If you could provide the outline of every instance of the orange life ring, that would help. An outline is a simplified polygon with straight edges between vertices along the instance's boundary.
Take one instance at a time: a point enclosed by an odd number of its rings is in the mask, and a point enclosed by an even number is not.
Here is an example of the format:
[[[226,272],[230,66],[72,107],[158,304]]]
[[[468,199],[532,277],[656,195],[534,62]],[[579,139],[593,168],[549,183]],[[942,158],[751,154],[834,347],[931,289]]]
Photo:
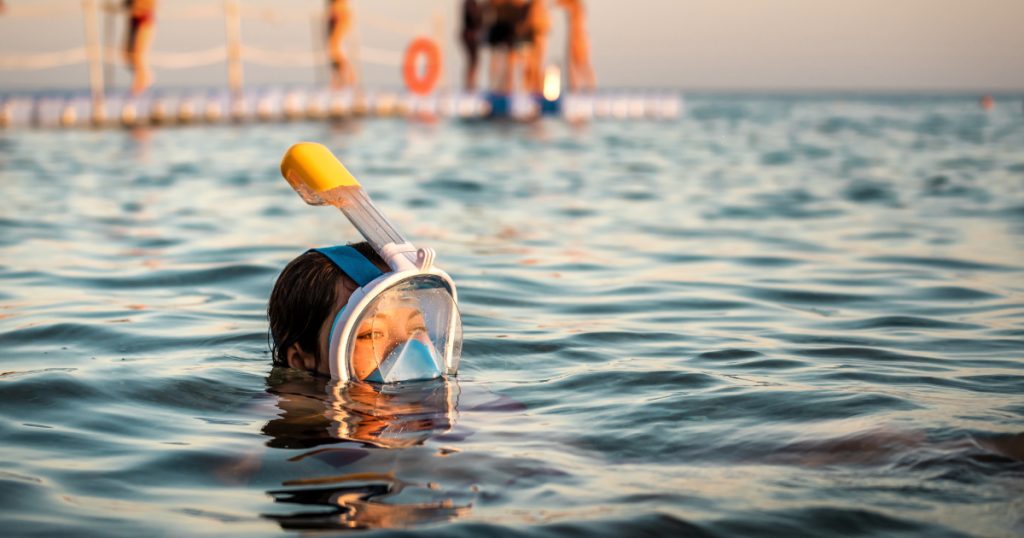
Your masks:
[[[441,64],[441,50],[435,41],[426,37],[417,37],[411,42],[406,51],[403,64],[403,77],[408,90],[417,95],[425,95],[430,93],[437,83],[440,76]],[[417,69],[417,61],[422,54],[425,59],[425,69],[421,76]]]

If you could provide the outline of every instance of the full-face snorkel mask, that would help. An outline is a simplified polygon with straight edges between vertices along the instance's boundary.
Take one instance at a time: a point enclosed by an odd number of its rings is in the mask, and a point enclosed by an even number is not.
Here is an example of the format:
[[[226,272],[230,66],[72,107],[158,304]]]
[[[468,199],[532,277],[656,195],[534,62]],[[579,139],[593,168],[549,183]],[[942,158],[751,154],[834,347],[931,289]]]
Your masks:
[[[354,248],[347,246],[313,249],[327,257],[359,286],[333,321],[329,344],[329,363],[332,377],[340,381],[360,380],[384,383],[429,379],[456,374],[461,353],[462,333],[455,285],[449,275],[433,265],[435,254],[432,249],[415,247],[404,238],[374,205],[360,184],[344,167],[327,148],[319,144],[305,142],[291,146],[281,162],[281,174],[309,205],[332,205],[339,208],[390,268],[391,272],[383,272]]]

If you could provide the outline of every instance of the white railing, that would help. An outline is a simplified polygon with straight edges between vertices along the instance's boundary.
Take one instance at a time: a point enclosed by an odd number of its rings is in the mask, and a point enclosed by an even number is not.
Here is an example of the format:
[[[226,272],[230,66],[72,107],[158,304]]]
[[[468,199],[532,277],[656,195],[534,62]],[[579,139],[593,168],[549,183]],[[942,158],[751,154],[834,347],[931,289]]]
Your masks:
[[[159,20],[186,20],[228,18],[234,16],[247,20],[275,23],[285,21],[310,21],[316,24],[325,20],[325,10],[290,9],[284,10],[236,3],[233,10],[229,0],[222,6],[215,4],[183,6],[167,2],[160,7]],[[67,1],[44,1],[27,4],[8,5],[0,20],[0,30],[12,20],[31,18],[52,18],[58,16],[81,16],[91,10],[97,10],[109,17],[125,17],[125,10],[121,2],[107,2],[101,5],[94,0],[82,0],[79,7]],[[49,69],[90,62],[88,43],[83,46],[59,51],[37,52],[0,52],[0,70],[12,71]],[[327,56],[320,51],[306,50],[279,51],[238,42],[241,62],[284,68],[316,68],[328,64]],[[206,66],[232,60],[228,52],[230,43],[199,51],[152,51],[147,55],[151,66],[157,69],[174,70]],[[422,23],[412,23],[366,13],[357,18],[360,22],[375,29],[411,37],[428,31],[429,25]],[[362,46],[355,42],[358,62],[389,66],[401,66],[403,52]],[[99,60],[108,64],[119,64],[124,51],[108,46],[103,49],[103,59]]]

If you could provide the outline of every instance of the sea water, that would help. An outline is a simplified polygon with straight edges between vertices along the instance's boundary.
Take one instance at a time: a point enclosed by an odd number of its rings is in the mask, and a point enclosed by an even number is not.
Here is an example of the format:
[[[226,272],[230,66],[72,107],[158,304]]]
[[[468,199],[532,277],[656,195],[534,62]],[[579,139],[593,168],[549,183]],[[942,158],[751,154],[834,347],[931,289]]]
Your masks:
[[[835,535],[1020,536],[1024,531],[1024,119],[1020,98],[1000,98],[989,113],[968,97],[791,97],[695,96],[679,120],[505,123],[388,120],[109,131],[0,131],[0,517],[4,535],[279,535],[314,529],[403,529],[445,536],[670,535]],[[360,239],[337,210],[305,206],[279,175],[277,164],[288,145],[303,140],[323,142],[337,154],[409,239],[438,251],[438,262],[459,284],[466,343],[457,380],[384,390],[336,384],[270,365],[266,300],[280,268],[308,248]]]

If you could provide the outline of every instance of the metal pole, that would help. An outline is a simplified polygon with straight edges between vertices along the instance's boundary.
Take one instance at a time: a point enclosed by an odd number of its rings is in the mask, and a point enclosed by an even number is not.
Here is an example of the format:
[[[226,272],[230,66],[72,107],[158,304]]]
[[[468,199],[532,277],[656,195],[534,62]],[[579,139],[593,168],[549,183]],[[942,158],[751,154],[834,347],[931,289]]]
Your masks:
[[[224,0],[225,18],[225,25],[227,42],[226,46],[228,70],[228,83],[234,99],[243,99],[243,77],[241,31],[240,8],[238,0]]]
[[[86,51],[89,64],[89,73],[92,101],[91,116],[94,123],[100,123],[105,118],[104,88],[101,44],[99,40],[98,29],[97,5],[96,0],[82,0],[85,27]]]
[[[104,36],[102,53],[104,68],[104,79],[106,85],[115,86],[114,58],[110,58],[110,51],[115,48],[114,41],[114,20],[118,13],[116,5],[108,3],[104,6]]]

